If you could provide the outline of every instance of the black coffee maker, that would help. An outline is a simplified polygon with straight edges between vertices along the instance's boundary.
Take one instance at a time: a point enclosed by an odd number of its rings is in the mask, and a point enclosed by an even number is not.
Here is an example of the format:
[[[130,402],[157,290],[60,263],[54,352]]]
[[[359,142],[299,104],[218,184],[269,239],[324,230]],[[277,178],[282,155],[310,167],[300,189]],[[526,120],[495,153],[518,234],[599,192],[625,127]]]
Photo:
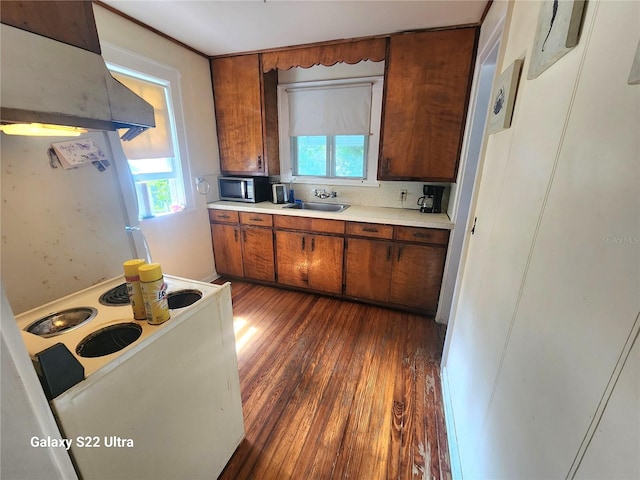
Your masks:
[[[442,199],[445,187],[441,186],[424,185],[423,190],[424,196],[418,198],[417,204],[420,206],[420,212],[425,213],[441,213],[442,205]]]

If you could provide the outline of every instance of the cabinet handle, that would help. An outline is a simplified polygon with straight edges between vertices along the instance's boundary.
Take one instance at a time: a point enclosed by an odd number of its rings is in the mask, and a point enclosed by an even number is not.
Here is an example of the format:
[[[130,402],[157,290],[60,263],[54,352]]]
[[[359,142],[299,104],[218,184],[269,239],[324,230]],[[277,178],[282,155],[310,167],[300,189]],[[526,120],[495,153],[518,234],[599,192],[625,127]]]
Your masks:
[[[399,247],[398,250],[397,262],[399,262],[401,257],[401,255],[403,248],[401,247]]]
[[[238,230],[234,229],[234,238],[237,243],[238,240]]]
[[[376,228],[368,227],[364,227],[363,230],[365,232],[378,233],[378,229]]]
[[[259,155],[257,158],[258,165],[258,169],[262,169],[262,157]]]
[[[431,236],[432,235],[418,232],[414,232],[413,236],[419,238],[430,238]]]
[[[387,262],[388,261],[391,259],[392,247],[393,246],[388,246]]]
[[[230,215],[222,214],[221,214],[217,216],[220,218],[225,219],[231,218],[228,216]]]
[[[247,241],[247,235],[246,230],[243,230],[243,239],[246,244]]]
[[[386,160],[385,165],[385,172],[388,173],[390,169],[390,163],[391,159],[388,157],[384,160]]]
[[[305,248],[305,238],[303,235],[302,240],[302,247],[301,247],[303,251]]]
[[[251,222],[252,221],[261,222],[264,220],[262,218],[258,217],[250,217]]]
[[[311,248],[312,253],[315,249],[315,237],[312,237]]]

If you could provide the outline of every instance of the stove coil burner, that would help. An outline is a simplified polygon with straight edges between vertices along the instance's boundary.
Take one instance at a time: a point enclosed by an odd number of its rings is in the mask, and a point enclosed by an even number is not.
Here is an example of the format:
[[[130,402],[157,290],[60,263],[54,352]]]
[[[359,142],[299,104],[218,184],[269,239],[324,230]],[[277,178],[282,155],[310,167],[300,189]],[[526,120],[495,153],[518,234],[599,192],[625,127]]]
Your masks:
[[[184,308],[191,305],[202,298],[202,294],[199,290],[191,289],[185,289],[168,293],[167,297],[169,309],[177,309]]]
[[[100,304],[107,306],[118,306],[127,305],[130,303],[126,284],[123,283],[109,290],[101,295],[99,299]]]
[[[37,320],[30,324],[25,330],[30,333],[46,338],[66,333],[76,328],[93,319],[97,314],[97,310],[92,307],[79,307],[68,309],[53,313],[47,316]]]
[[[142,327],[134,323],[122,323],[108,326],[94,332],[90,334],[81,341],[76,348],[76,352],[79,356],[87,358],[94,358],[108,355],[120,351],[137,340],[142,334]]]

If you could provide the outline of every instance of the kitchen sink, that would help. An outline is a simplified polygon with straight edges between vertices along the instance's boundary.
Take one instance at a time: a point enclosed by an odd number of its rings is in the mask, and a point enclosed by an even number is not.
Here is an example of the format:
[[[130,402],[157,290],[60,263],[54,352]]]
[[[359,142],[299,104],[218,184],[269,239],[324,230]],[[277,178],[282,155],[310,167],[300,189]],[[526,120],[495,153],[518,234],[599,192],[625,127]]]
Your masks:
[[[300,203],[289,204],[284,207],[285,208],[299,209],[332,212],[341,212],[348,208],[351,205],[345,204],[336,204],[316,202],[298,202]]]

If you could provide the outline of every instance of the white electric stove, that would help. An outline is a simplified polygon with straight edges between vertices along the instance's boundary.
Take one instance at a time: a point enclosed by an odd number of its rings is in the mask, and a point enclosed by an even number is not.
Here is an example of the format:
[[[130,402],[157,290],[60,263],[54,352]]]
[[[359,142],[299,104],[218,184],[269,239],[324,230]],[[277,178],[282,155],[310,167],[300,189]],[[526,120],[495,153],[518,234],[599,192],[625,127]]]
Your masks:
[[[216,285],[165,275],[169,293],[186,292],[197,297],[193,303],[171,309],[171,319],[160,325],[150,325],[145,321],[134,320],[131,307],[128,303],[117,306],[102,304],[100,300],[104,293],[120,289],[125,278],[115,278],[21,314],[16,318],[29,354],[34,358],[42,351],[62,342],[84,368],[84,379],[49,401],[79,476],[85,479],[217,478],[244,436],[244,432],[233,324],[230,284]],[[78,354],[78,346],[96,333],[119,324],[129,325],[139,333],[133,342],[107,355],[86,357]],[[35,322],[54,313],[85,306],[96,315],[87,322],[51,336],[40,336],[25,330]]]
[[[133,313],[127,299],[119,304],[117,297],[117,287],[124,286],[124,277],[117,277],[28,311],[16,317],[20,329],[28,352],[32,356],[57,343],[63,343],[84,367],[86,378],[98,370],[113,363],[113,361],[133,350],[143,347],[154,334],[169,326],[186,313],[199,307],[199,300],[189,306],[178,309],[171,309],[171,320],[160,325],[151,325],[144,321],[133,320]],[[125,323],[133,323],[142,328],[141,336],[130,345],[109,355],[91,358],[79,356],[76,350],[81,341],[91,334],[106,327]],[[88,307],[96,310],[95,317],[80,326],[46,337],[27,332],[26,328],[32,323],[49,315],[78,307]],[[169,294],[181,291],[192,291],[201,292],[203,300],[220,290],[220,286],[165,275]],[[101,303],[101,297],[110,295],[115,298],[107,305]]]

